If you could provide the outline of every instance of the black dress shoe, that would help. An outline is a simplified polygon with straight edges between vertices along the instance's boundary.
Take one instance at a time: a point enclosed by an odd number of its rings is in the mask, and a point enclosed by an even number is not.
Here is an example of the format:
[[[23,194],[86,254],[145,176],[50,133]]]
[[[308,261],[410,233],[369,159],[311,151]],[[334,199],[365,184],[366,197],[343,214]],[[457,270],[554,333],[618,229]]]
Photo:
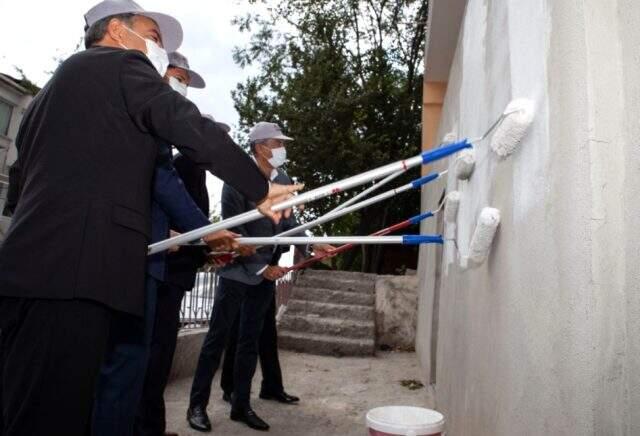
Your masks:
[[[207,432],[211,431],[211,424],[206,411],[205,407],[201,406],[190,407],[187,411],[187,420],[191,428],[203,432]]]
[[[268,431],[270,427],[268,424],[259,417],[257,415],[249,406],[248,408],[237,410],[232,409],[230,416],[231,420],[236,421],[243,422],[251,428],[256,430],[263,431]]]
[[[232,400],[231,399],[231,394],[224,392],[222,397],[223,401],[224,401],[231,404]]]
[[[259,396],[261,399],[268,400],[273,400],[282,403],[287,404],[291,404],[299,402],[300,398],[290,395],[283,391],[277,394],[263,393],[261,392]]]

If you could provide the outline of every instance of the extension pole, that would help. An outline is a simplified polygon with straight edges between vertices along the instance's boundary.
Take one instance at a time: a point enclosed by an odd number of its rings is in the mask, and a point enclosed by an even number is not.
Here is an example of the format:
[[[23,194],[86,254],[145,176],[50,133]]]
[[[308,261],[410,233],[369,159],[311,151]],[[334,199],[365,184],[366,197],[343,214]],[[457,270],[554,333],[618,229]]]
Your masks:
[[[314,201],[323,198],[386,176],[400,170],[430,163],[441,159],[467,148],[472,148],[472,144],[465,139],[457,143],[449,144],[433,150],[427,151],[408,159],[389,164],[379,168],[297,195],[272,207],[272,211],[277,212],[302,204]],[[148,248],[149,255],[164,251],[172,247],[192,242],[214,232],[231,228],[259,219],[263,216],[258,210],[253,210],[207,226],[152,244]]]
[[[357,245],[353,243],[349,243],[336,248],[325,254],[313,256],[289,267],[285,268],[286,272],[304,269],[324,259],[350,250]],[[418,224],[425,219],[434,216],[434,212],[426,212],[378,231],[372,234],[371,236],[384,236],[402,229]]]
[[[369,199],[365,200],[343,209],[332,211],[314,220],[275,235],[276,237],[280,237],[293,235],[297,235],[309,229],[333,220],[387,199],[404,192],[414,189],[418,189],[424,185],[441,177],[446,174],[446,171],[439,173],[432,173],[415,180],[407,184],[385,192]]]
[[[384,179],[376,183],[372,186],[366,189],[338,206],[328,213],[336,212],[345,208],[355,203],[362,198],[366,197],[366,196],[384,186],[393,180],[400,176],[406,172],[404,169],[397,172],[391,174]]]
[[[337,211],[330,212],[308,223],[306,223],[279,234],[276,236],[286,236],[299,233],[308,229],[336,219],[347,214],[351,213],[377,203],[395,196],[401,193],[414,189],[419,189],[424,185],[438,179],[447,173],[445,172],[439,173],[433,173],[415,180],[407,184],[385,192],[373,197]]]
[[[240,237],[236,239],[240,245],[301,245],[316,244],[320,243],[325,244],[349,244],[372,245],[418,245],[428,243],[441,244],[445,243],[441,235],[404,235],[402,236],[334,236],[312,237]]]

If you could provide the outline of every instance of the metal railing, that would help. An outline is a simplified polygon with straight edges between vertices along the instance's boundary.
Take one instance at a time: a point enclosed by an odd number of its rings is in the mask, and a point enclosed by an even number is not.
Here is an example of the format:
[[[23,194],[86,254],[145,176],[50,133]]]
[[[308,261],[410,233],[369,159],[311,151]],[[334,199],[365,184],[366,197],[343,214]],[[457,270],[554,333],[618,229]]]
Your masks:
[[[216,277],[215,270],[202,269],[197,272],[194,288],[183,297],[180,313],[180,327],[184,329],[208,327],[213,306]]]
[[[215,270],[203,269],[197,272],[196,281],[194,287],[191,291],[186,293],[182,301],[180,312],[180,325],[182,329],[191,329],[208,327],[214,302],[214,297],[216,282],[216,275]],[[282,305],[286,305],[290,298],[297,275],[297,271],[291,271],[276,283],[276,307],[278,308]]]
[[[292,295],[294,285],[297,277],[298,271],[290,271],[281,279],[277,281],[276,288],[276,309],[283,305],[287,305],[288,302]]]

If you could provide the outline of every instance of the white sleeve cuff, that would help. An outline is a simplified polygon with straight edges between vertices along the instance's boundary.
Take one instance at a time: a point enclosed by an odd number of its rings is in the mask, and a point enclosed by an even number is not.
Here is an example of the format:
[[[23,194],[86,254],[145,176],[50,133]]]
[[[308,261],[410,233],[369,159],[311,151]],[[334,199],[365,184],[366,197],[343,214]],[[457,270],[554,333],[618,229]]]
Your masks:
[[[267,269],[269,265],[266,265],[258,271],[257,270],[256,275],[258,275],[259,276],[263,274],[266,269]]]

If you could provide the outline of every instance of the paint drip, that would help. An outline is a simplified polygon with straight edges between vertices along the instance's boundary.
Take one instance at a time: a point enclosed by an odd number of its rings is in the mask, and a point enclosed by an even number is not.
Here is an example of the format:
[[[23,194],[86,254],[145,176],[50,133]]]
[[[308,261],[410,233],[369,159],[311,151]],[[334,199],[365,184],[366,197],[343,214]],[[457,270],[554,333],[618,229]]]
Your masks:
[[[447,195],[445,200],[444,215],[444,221],[448,223],[456,223],[458,211],[461,198],[461,195],[459,191],[452,191]]]
[[[456,142],[457,138],[457,135],[453,132],[449,132],[445,134],[442,140],[443,145],[444,144],[448,144]]]
[[[469,262],[473,265],[480,265],[486,260],[489,254],[493,240],[500,222],[500,211],[494,208],[486,207],[481,211],[470,245],[468,256]]]
[[[504,112],[504,118],[496,130],[491,140],[490,146],[495,153],[501,157],[504,158],[512,154],[524,137],[534,118],[535,105],[533,101],[528,99],[515,99],[510,102]]]
[[[454,164],[455,173],[458,180],[468,180],[471,176],[474,170],[476,161],[474,149],[465,149],[459,153]]]

